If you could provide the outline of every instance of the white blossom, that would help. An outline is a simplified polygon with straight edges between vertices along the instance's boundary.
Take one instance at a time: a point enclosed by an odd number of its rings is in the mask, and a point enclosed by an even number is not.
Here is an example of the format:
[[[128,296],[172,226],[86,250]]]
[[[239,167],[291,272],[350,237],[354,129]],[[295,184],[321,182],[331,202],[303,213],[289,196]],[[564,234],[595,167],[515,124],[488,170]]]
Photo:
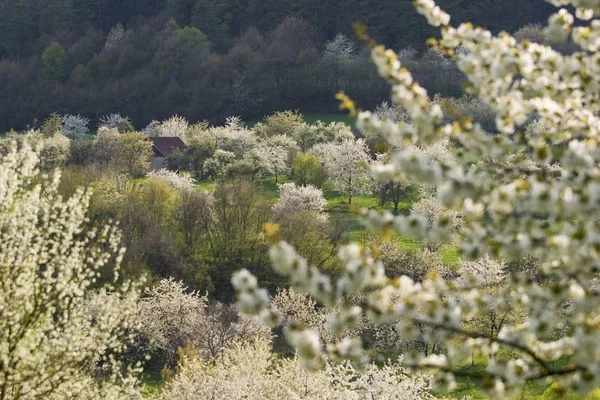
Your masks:
[[[121,124],[125,122],[130,122],[129,117],[123,117],[118,113],[116,114],[110,114],[100,117],[98,125],[98,128],[104,127],[110,129],[118,129]]]
[[[297,186],[293,183],[278,184],[279,192],[279,200],[272,208],[276,219],[291,213],[305,211],[315,213],[321,220],[326,220],[328,215],[324,213],[327,205],[327,201],[324,197],[322,191],[312,185],[301,186]]]
[[[171,171],[164,168],[156,171],[152,171],[146,174],[146,178],[155,179],[166,184],[171,187],[180,190],[189,191],[194,189],[195,180],[188,174]]]
[[[348,61],[352,58],[354,49],[353,48],[353,42],[344,35],[340,33],[336,35],[333,39],[325,44],[325,49],[324,56],[332,58],[336,60],[344,61]]]
[[[118,45],[123,38],[124,36],[124,29],[123,24],[119,23],[113,27],[108,34],[105,43],[105,49],[108,49]]]
[[[69,137],[75,138],[83,136],[89,133],[88,123],[90,122],[88,118],[85,118],[80,115],[73,115],[67,114],[62,116],[62,124],[63,122],[62,133]]]
[[[235,340],[249,340],[256,335],[270,335],[257,318],[239,315],[233,307],[209,301],[208,297],[189,290],[180,282],[169,279],[163,279],[156,285],[146,290],[146,296],[140,300],[137,310],[137,318],[140,326],[139,331],[150,340],[151,348],[155,354],[157,350],[162,351],[166,362],[174,361],[178,349],[192,344],[199,355],[206,360],[215,360],[224,349],[232,345]]]
[[[162,399],[203,399],[208,398],[217,400],[260,399],[278,400],[283,398],[325,400],[393,399],[402,400],[434,400],[431,391],[431,377],[424,375],[408,376],[400,361],[395,363],[388,362],[381,367],[371,364],[362,370],[358,370],[348,363],[336,364],[324,364],[322,369],[309,374],[304,370],[298,358],[275,360],[269,340],[258,336],[255,340],[239,341],[224,351],[222,356],[214,363],[207,363],[200,358],[188,355],[180,362],[180,371],[155,398]]]
[[[369,194],[372,188],[372,181],[369,172],[369,166],[371,162],[366,144],[363,140],[346,139],[339,143],[328,143],[320,144],[314,147],[313,151],[319,158],[324,165],[326,171],[336,190],[347,195],[351,201],[352,197],[363,194]]]
[[[134,375],[127,376],[128,369],[116,362],[115,356],[122,352],[130,341],[127,327],[135,327],[133,316],[138,295],[137,284],[126,281],[118,285],[119,264],[123,254],[120,244],[120,233],[113,224],[97,229],[89,228],[86,214],[90,193],[80,189],[70,198],[63,200],[58,193],[60,173],[56,172],[50,177],[40,177],[37,170],[38,156],[25,140],[18,151],[15,142],[8,142],[0,162],[0,280],[2,284],[0,296],[0,385],[4,399],[70,399],[76,397],[95,399],[117,399],[130,398]],[[103,268],[110,260],[115,265],[106,285],[97,282]],[[104,364],[104,376],[97,381],[93,376],[96,365]]]
[[[162,122],[152,121],[143,131],[148,137],[180,137],[184,142],[188,142],[188,133],[190,126],[187,120],[183,117],[176,115]]]

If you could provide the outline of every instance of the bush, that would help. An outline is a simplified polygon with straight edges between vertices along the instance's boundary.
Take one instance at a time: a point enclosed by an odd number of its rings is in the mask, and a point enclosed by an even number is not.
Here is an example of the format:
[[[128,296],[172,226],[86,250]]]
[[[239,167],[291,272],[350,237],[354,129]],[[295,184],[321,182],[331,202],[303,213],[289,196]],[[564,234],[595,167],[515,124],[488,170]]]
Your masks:
[[[275,219],[278,220],[287,215],[299,212],[307,212],[314,213],[316,217],[322,220],[326,220],[325,208],[327,204],[327,200],[325,199],[321,190],[311,185],[303,186],[297,186],[293,183],[277,184],[279,191],[279,201],[272,207]]]
[[[118,361],[130,340],[127,328],[137,326],[131,318],[139,293],[137,284],[123,280],[119,283],[103,284],[99,282],[105,265],[112,263],[112,274],[118,274],[122,253],[119,230],[113,225],[103,225],[95,229],[90,227],[86,215],[89,193],[80,189],[65,201],[58,193],[59,180],[39,175],[37,168],[39,159],[25,141],[17,151],[17,142],[9,143],[0,161],[0,174],[3,178],[3,189],[0,193],[0,249],[2,290],[0,296],[0,345],[3,360],[0,364],[0,377],[3,398],[41,399],[66,399],[71,392],[88,399],[116,399],[131,398],[132,371]]]
[[[78,138],[85,135],[89,133],[88,123],[89,125],[89,119],[85,118],[80,115],[71,115],[67,114],[62,117],[62,133],[67,136],[73,138]]]
[[[294,159],[292,168],[293,178],[296,184],[304,186],[307,185],[313,185],[318,188],[321,188],[326,179],[326,174],[324,168],[315,154],[309,153],[298,153]]]

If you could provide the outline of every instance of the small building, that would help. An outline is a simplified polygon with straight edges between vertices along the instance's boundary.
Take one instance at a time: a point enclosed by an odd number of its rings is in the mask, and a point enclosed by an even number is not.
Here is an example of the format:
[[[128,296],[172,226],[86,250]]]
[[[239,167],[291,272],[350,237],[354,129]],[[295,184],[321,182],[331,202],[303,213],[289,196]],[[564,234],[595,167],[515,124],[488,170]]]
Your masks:
[[[153,154],[150,160],[150,170],[158,170],[165,167],[165,159],[177,150],[184,152],[187,148],[184,142],[178,137],[150,137],[149,139],[152,143]]]

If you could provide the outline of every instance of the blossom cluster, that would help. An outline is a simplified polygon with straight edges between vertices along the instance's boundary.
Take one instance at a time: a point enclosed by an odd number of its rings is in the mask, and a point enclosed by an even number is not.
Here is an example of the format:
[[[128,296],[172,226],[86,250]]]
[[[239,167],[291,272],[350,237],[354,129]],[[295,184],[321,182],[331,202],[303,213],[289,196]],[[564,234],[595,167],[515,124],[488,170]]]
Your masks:
[[[72,115],[68,114],[62,116],[62,133],[67,136],[75,138],[80,137],[89,133],[89,119],[81,116],[82,115]]]
[[[98,125],[99,128],[104,127],[110,129],[117,129],[124,123],[130,123],[129,117],[123,117],[118,113],[116,114],[110,114],[100,117]]]
[[[193,190],[196,181],[188,174],[182,174],[162,168],[156,171],[147,172],[146,177],[151,179],[155,179],[173,188],[186,191],[187,190]]]
[[[324,166],[328,176],[331,180],[335,188],[341,192],[348,195],[350,199],[355,195],[366,194],[370,193],[372,186],[372,180],[370,174],[369,168],[371,161],[366,143],[363,139],[346,138],[338,143],[330,142],[319,144],[314,147],[313,151],[319,158]]]
[[[143,130],[145,134],[151,137],[178,137],[185,140],[190,127],[188,121],[183,117],[176,115],[162,122],[153,121]]]
[[[386,362],[383,368],[371,363],[362,370],[358,370],[348,363],[334,364],[328,363],[324,365],[322,370],[312,373],[306,373],[298,359],[285,359],[277,360],[272,350],[270,340],[264,337],[257,337],[251,340],[237,341],[224,351],[222,356],[216,362],[210,363],[191,354],[184,357],[180,363],[180,373],[153,398],[160,399],[206,398],[218,400],[243,399],[275,399],[290,398],[352,400],[367,399],[430,400],[435,398],[431,393],[431,377],[426,375],[409,377],[400,362]]]
[[[279,192],[279,200],[273,207],[273,211],[276,219],[289,213],[305,211],[315,213],[320,219],[324,220],[328,219],[325,213],[327,202],[323,195],[322,190],[317,188],[312,185],[302,186],[297,186],[293,183],[278,184]]]
[[[0,163],[0,279],[2,286],[0,293],[0,383],[2,399],[64,399],[78,396],[93,399],[116,399],[131,398],[132,371],[116,361],[131,339],[128,328],[136,327],[132,314],[140,294],[137,284],[119,279],[119,265],[124,252],[120,245],[120,233],[113,224],[91,230],[85,215],[91,194],[79,188],[71,198],[63,200],[57,191],[61,175],[57,172],[50,177],[38,174],[39,154],[31,149],[26,139],[18,149],[15,141],[2,142],[3,153]],[[103,285],[99,281],[104,266],[109,263],[114,264],[113,277],[103,277],[109,282]],[[105,379],[95,381],[93,374],[101,364]]]
[[[180,282],[170,279],[163,279],[156,285],[146,290],[144,298],[140,299],[137,305],[135,318],[138,322],[138,330],[144,337],[150,341],[150,347],[154,354],[161,354],[163,359],[167,364],[175,362],[178,349],[193,345],[199,357],[205,360],[214,360],[228,347],[236,340],[249,340],[258,335],[269,337],[271,333],[255,318],[238,314],[234,307],[214,302],[210,302],[207,296],[191,291]]]
[[[109,49],[115,47],[120,43],[123,38],[125,33],[124,27],[120,22],[110,30],[108,34],[104,45],[105,49]]]

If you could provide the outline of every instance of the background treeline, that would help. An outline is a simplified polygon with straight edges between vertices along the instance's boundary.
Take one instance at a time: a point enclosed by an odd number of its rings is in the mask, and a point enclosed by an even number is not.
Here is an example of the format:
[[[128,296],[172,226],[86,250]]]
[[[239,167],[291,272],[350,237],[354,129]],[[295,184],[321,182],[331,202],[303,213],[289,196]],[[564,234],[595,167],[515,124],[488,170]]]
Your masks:
[[[135,124],[144,126],[153,119],[163,119],[177,113],[193,121],[205,119],[221,123],[226,116],[237,115],[251,119],[282,109],[299,109],[305,112],[327,112],[336,109],[333,93],[343,88],[365,107],[372,107],[387,97],[387,86],[377,76],[362,45],[335,38],[339,32],[353,38],[352,25],[359,14],[377,40],[398,50],[411,46],[420,52],[407,51],[406,57],[420,60],[429,56],[423,47],[424,39],[435,34],[415,12],[411,1],[285,1],[135,0],[0,0],[0,130],[21,129],[33,123],[35,118],[42,120],[52,112],[81,114],[92,119],[117,110],[130,116]],[[545,21],[551,9],[543,0],[447,1],[439,2],[459,20],[470,20],[496,30],[514,31],[528,23]],[[433,91],[447,95],[457,94],[461,81],[452,73],[428,68],[433,65],[429,59],[426,65],[415,66],[421,81]]]
[[[79,40],[90,28],[106,34],[118,23],[124,24],[126,28],[137,25],[147,17],[162,16],[175,19],[180,26],[191,26],[199,29],[207,35],[215,50],[222,52],[234,45],[234,39],[253,27],[263,32],[274,30],[286,17],[295,16],[309,21],[319,39],[324,42],[339,33],[352,35],[352,23],[359,20],[368,25],[373,35],[380,41],[392,47],[401,48],[406,46],[423,47],[423,38],[434,34],[435,30],[429,28],[424,19],[416,15],[411,0],[371,0],[367,1],[309,0],[283,1],[273,0],[36,0],[1,0],[0,5],[0,57],[19,59],[35,54],[39,55],[51,41],[57,40],[68,46]],[[457,22],[469,21],[484,26],[493,31],[504,30],[513,31],[528,23],[545,21],[552,8],[544,0],[440,0],[439,5],[449,12]]]

